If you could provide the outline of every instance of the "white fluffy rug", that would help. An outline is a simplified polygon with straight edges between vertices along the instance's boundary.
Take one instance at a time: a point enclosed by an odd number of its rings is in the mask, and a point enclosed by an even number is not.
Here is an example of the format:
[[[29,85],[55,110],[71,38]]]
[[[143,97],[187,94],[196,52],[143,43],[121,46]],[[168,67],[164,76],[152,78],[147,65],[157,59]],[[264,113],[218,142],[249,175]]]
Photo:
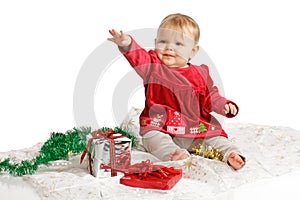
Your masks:
[[[192,157],[193,164],[191,168],[186,167],[186,161],[166,162],[160,162],[148,153],[137,151],[132,151],[132,159],[134,163],[149,159],[155,162],[169,166],[182,167],[184,177],[170,191],[162,191],[133,188],[119,184],[119,180],[122,176],[122,174],[112,178],[108,176],[104,178],[96,178],[90,175],[86,168],[86,165],[79,165],[79,156],[75,157],[69,161],[59,161],[52,164],[58,164],[58,166],[41,167],[35,175],[27,175],[23,177],[12,177],[7,174],[1,174],[0,179],[2,186],[7,188],[7,193],[17,191],[10,191],[12,185],[17,183],[24,184],[28,183],[37,193],[40,199],[47,199],[51,200],[56,199],[71,199],[75,200],[83,199],[88,200],[111,199],[131,199],[215,199],[220,195],[249,183],[254,183],[266,179],[284,175],[284,174],[300,170],[300,132],[286,127],[267,126],[251,124],[225,124],[224,129],[229,133],[231,138],[242,151],[247,159],[245,167],[236,172],[223,163],[207,159],[197,156]],[[33,147],[15,151],[0,153],[0,158],[3,159],[8,157],[17,160],[29,159],[35,157],[42,144],[38,144]],[[1,196],[5,196],[5,192],[1,191]]]

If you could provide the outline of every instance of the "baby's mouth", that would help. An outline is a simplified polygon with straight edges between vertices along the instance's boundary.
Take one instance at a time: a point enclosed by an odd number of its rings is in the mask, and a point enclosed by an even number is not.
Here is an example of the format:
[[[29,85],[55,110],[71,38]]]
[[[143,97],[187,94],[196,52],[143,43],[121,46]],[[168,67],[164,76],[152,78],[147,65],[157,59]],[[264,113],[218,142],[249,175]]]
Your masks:
[[[168,57],[175,57],[173,55],[169,54],[163,54],[163,56]]]

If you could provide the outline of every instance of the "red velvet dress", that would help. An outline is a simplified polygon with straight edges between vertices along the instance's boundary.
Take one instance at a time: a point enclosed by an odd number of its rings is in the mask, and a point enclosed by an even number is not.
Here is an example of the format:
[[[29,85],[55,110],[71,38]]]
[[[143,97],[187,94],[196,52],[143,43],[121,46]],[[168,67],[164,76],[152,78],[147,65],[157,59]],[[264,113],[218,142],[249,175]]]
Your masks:
[[[131,65],[143,80],[145,91],[145,106],[140,116],[140,134],[144,134],[152,130],[158,130],[176,137],[189,138],[203,138],[217,136],[221,136],[228,137],[219,122],[210,114],[213,111],[220,114],[224,114],[224,105],[229,102],[236,105],[235,103],[226,99],[219,94],[217,87],[213,85],[213,81],[210,76],[208,67],[205,65],[196,66],[190,63],[188,68],[169,68],[161,62],[153,50],[147,51],[140,47],[132,38],[132,43],[128,52],[121,51]],[[227,115],[227,117],[233,117],[233,115]]]

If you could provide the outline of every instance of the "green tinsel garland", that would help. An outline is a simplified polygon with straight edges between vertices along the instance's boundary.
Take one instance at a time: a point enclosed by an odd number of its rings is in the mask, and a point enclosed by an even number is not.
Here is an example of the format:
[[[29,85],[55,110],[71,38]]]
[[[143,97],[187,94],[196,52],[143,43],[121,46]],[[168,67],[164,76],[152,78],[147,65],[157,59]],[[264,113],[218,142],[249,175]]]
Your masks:
[[[9,158],[5,159],[4,161],[0,162],[0,172],[7,172],[12,175],[16,176],[20,176],[35,173],[37,170],[39,165],[45,165],[49,164],[49,162],[57,160],[63,160],[68,159],[70,152],[75,155],[79,153],[83,152],[86,146],[86,136],[92,132],[90,127],[83,127],[79,128],[74,128],[71,130],[69,130],[65,133],[58,133],[52,132],[49,139],[44,143],[40,150],[40,154],[35,158],[31,160],[25,160],[20,163],[12,163]],[[115,133],[121,133],[127,137],[132,140],[132,147],[136,148],[137,144],[137,140],[132,133],[125,132],[125,131],[117,127],[113,129],[105,127],[98,129],[103,131],[108,130],[114,130]]]

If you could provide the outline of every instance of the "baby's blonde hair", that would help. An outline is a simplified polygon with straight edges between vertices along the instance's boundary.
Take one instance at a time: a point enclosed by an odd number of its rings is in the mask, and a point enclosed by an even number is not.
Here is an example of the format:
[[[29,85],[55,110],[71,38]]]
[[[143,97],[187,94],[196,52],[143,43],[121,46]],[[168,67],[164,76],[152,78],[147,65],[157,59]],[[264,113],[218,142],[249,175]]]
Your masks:
[[[188,31],[190,33],[194,36],[195,43],[198,43],[200,36],[200,29],[198,24],[195,20],[188,16],[183,14],[177,13],[173,14],[171,14],[165,17],[161,22],[159,26],[159,29],[164,28],[177,28],[184,31]]]

